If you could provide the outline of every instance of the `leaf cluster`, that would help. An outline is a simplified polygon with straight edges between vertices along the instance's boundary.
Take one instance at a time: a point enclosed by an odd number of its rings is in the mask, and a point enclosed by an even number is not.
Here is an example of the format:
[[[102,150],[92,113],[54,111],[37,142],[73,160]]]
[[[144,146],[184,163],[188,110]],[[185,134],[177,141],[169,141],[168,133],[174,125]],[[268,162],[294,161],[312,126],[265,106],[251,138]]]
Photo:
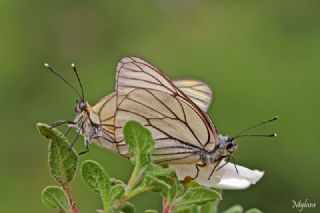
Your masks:
[[[110,177],[106,171],[98,162],[91,160],[87,160],[82,163],[80,167],[80,172],[85,184],[91,191],[99,196],[101,200],[103,209],[96,211],[107,213],[131,213],[135,212],[134,205],[129,201],[134,197],[144,192],[149,191],[159,193],[163,198],[163,212],[170,213],[212,213],[217,212],[217,207],[219,202],[222,198],[219,192],[213,189],[201,186],[194,182],[190,184],[184,185],[178,180],[174,171],[169,168],[164,168],[152,162],[151,153],[154,147],[154,143],[150,131],[135,121],[128,121],[123,129],[125,140],[128,145],[132,163],[135,165],[130,178],[127,184],[119,180]],[[42,195],[43,202],[47,207],[56,209],[60,212],[71,213],[78,213],[75,203],[71,198],[70,185],[78,165],[78,156],[75,150],[71,148],[67,139],[57,129],[53,128],[46,124],[39,123],[37,126],[41,134],[49,140],[49,150],[48,154],[50,175],[58,182],[59,186],[49,186],[44,189]],[[225,213],[243,213],[238,205],[224,212]],[[260,211],[252,210],[245,213],[257,213]],[[144,213],[155,213],[155,210],[148,210]]]

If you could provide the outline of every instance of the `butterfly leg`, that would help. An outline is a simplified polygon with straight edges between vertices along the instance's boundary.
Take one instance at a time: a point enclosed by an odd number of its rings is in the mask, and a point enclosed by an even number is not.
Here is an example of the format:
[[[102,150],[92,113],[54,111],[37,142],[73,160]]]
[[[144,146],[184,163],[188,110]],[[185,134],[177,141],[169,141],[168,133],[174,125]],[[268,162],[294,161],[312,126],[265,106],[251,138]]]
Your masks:
[[[78,140],[78,139],[80,135],[80,133],[78,132],[75,139],[73,141],[70,145],[69,149],[71,149]]]
[[[88,141],[85,141],[85,144],[86,150],[79,153],[77,154],[80,155],[84,154],[88,152],[89,152],[89,145]]]
[[[208,178],[209,181],[212,176],[217,167],[224,158],[221,158],[214,167]]]
[[[57,127],[62,125],[65,124],[73,124],[74,126],[75,122],[66,120],[57,120],[59,121],[55,121],[55,122],[51,124],[51,128]]]
[[[238,171],[235,161],[235,157],[234,159],[233,155],[230,155],[233,163],[234,163],[235,171],[236,169],[237,174],[239,174],[239,171]]]
[[[216,170],[219,170],[227,164],[229,163],[231,156],[227,156],[222,158],[226,158],[227,159],[225,163],[217,168]]]
[[[196,165],[196,169],[197,171],[196,176],[191,179],[196,179],[198,176],[199,175],[200,167],[203,167],[207,165],[204,163],[200,164],[194,164]]]
[[[65,132],[64,136],[66,137],[72,128],[73,127],[69,127],[67,131]]]

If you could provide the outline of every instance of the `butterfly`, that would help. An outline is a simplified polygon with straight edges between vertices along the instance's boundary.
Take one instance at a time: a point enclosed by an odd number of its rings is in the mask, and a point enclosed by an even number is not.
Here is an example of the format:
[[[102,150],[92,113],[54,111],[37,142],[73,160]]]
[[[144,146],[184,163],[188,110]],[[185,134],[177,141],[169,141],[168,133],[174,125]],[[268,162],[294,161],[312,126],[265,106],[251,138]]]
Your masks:
[[[152,153],[153,162],[160,164],[169,165],[175,169],[179,179],[183,180],[193,172],[192,178],[197,180],[201,184],[207,186],[215,186],[221,188],[243,189],[256,182],[263,176],[263,172],[255,170],[253,171],[241,166],[237,166],[228,162],[237,148],[236,138],[247,136],[262,136],[273,137],[277,134],[263,135],[244,135],[243,133],[251,129],[278,119],[277,116],[273,118],[254,125],[241,131],[233,137],[220,135],[212,121],[206,113],[210,105],[212,98],[212,93],[210,87],[202,83],[200,87],[200,91],[195,87],[188,87],[188,81],[173,83],[166,74],[144,60],[136,57],[124,57],[118,64],[116,78],[116,108],[114,116],[115,138],[119,153],[123,155],[127,155],[128,149],[124,141],[123,130],[125,123],[129,120],[134,120],[142,124],[151,131],[155,143],[155,147]],[[211,178],[214,172],[215,172],[214,178]]]
[[[236,137],[223,136],[218,133],[216,127],[206,113],[212,101],[212,92],[209,86],[200,81],[185,79],[171,81],[168,76],[144,60],[136,57],[125,57],[119,62],[117,67],[115,92],[104,97],[93,106],[89,105],[84,99],[82,86],[74,65],[74,70],[80,84],[82,93],[75,106],[76,118],[72,122],[58,121],[54,125],[66,123],[72,128],[76,129],[78,133],[84,136],[88,152],[88,143],[94,143],[129,158],[128,147],[124,140],[123,131],[125,123],[129,120],[134,120],[142,124],[151,131],[155,144],[152,156],[154,162],[163,165],[174,165],[176,171],[187,166],[189,171],[191,166],[197,170],[193,178],[204,177],[210,180],[213,172],[227,164],[230,158],[237,148]],[[259,178],[263,176],[259,173]]]
[[[94,143],[99,146],[119,153],[119,150],[115,140],[115,126],[116,102],[116,91],[100,99],[96,104],[91,106],[84,98],[84,94],[82,84],[74,64],[71,65],[75,73],[81,88],[81,93],[79,92],[68,82],[50,66],[46,62],[45,66],[66,83],[77,93],[81,100],[77,100],[74,109],[76,116],[73,121],[63,120],[58,120],[51,125],[55,127],[65,124],[72,128],[75,128],[79,134],[84,136],[87,149],[85,152],[89,150],[87,144]],[[182,91],[195,103],[204,111],[207,111],[212,101],[212,91],[209,86],[200,80],[186,79],[178,79],[172,81],[174,85]],[[128,157],[125,152],[121,152],[123,155]],[[118,143],[119,146],[124,145]]]

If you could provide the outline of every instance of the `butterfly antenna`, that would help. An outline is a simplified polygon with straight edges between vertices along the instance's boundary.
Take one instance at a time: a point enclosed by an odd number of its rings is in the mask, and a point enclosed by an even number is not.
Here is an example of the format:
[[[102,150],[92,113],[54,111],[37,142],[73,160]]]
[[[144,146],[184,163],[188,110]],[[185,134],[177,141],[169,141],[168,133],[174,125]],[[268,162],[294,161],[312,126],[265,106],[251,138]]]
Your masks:
[[[84,101],[85,96],[84,98],[84,92],[81,80],[80,79],[80,78],[76,69],[76,67],[74,63],[72,63],[71,66],[72,67],[75,74],[78,80],[81,90],[82,97],[82,101]]]
[[[79,97],[82,98],[82,97],[78,91],[76,90],[74,86],[73,86],[58,73],[47,63],[45,63],[44,66],[55,75],[63,81],[70,87],[74,90]]]
[[[277,134],[275,133],[271,134],[249,134],[239,135],[232,138],[233,139],[243,137],[277,137]]]
[[[279,116],[276,116],[271,119],[264,121],[261,122],[253,125],[243,130],[238,133],[233,137],[230,139],[233,139],[245,136],[259,136],[272,137],[276,136],[276,134],[264,135],[241,135],[244,133],[259,126],[275,121],[279,119]]]

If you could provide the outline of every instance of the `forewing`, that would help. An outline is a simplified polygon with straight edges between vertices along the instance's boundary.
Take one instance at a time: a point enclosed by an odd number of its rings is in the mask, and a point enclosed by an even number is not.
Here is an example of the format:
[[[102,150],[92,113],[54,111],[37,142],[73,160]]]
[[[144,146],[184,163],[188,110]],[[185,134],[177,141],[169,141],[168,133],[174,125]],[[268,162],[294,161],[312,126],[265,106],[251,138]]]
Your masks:
[[[119,146],[125,146],[122,129],[126,121],[131,120],[135,120],[141,123],[151,131],[156,144],[153,154],[154,160],[158,163],[168,163],[195,162],[199,160],[199,150],[204,149],[211,150],[216,142],[217,134],[215,129],[212,123],[205,113],[197,106],[182,92],[173,84],[165,74],[161,72],[151,65],[139,58],[128,57],[121,60],[117,68],[117,82],[116,86],[117,98],[117,108],[115,118],[115,127],[116,125],[115,135],[116,141]]]
[[[114,151],[118,152],[117,146],[115,144],[115,128],[114,124],[116,107],[116,93],[114,92],[104,97],[95,104],[92,108],[90,112],[90,118],[94,123],[99,125],[102,131],[99,137],[94,140],[94,143],[104,148],[110,149]]]
[[[211,88],[205,83],[199,80],[187,79],[179,79],[173,81],[174,85],[177,87],[193,101],[199,108],[205,112],[207,112],[210,105],[212,101],[212,98],[213,94]]]

